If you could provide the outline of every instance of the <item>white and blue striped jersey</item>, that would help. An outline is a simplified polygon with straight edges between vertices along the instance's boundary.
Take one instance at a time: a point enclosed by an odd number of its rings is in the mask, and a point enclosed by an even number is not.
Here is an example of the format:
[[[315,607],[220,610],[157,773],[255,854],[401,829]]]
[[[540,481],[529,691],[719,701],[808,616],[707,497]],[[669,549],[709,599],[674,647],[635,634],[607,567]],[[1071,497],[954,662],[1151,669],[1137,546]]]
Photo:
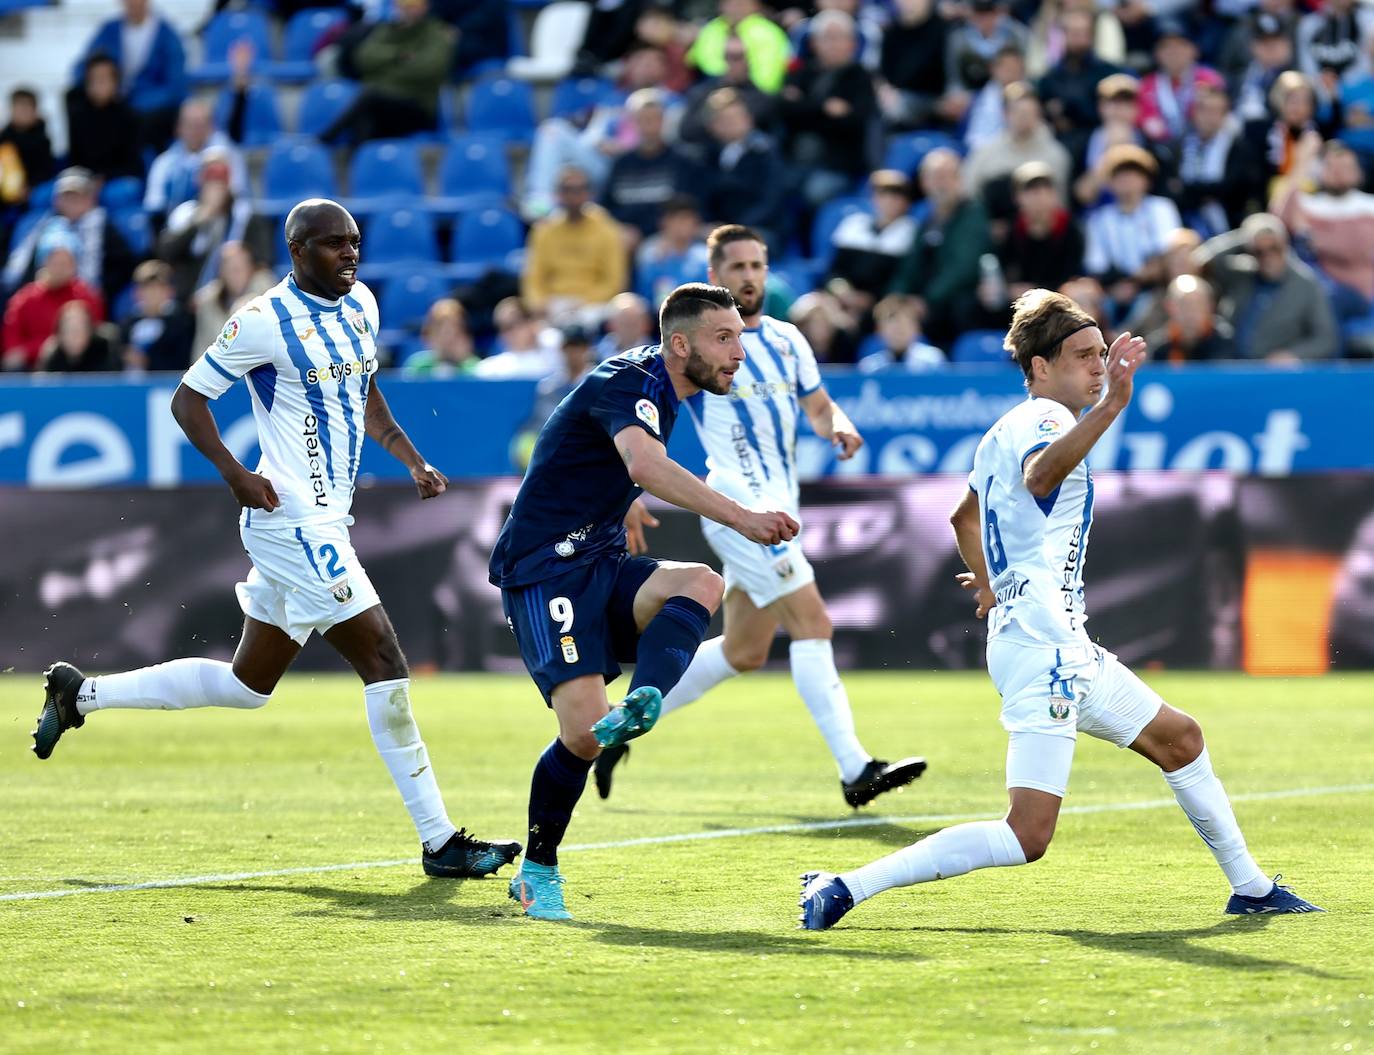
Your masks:
[[[1028,457],[1056,440],[1074,426],[1077,418],[1062,403],[1034,396],[1006,413],[979,442],[968,484],[978,495],[982,525],[982,547],[997,605],[988,615],[988,640],[1016,625],[1021,634],[1043,645],[1060,646],[1086,644],[1083,568],[1093,512],[1093,480],[1085,461],[1076,466],[1053,493],[1041,499],[1033,495],[1023,481],[1023,465]]]
[[[795,438],[801,409],[798,400],[819,389],[821,380],[814,352],[796,326],[763,315],[757,328],[745,329],[740,340],[747,355],[736,374],[728,396],[701,392],[685,401],[707,456],[707,485],[747,507],[783,509],[796,517],[799,504]]]
[[[365,436],[364,411],[371,379],[378,366],[375,337],[379,326],[376,299],[360,281],[344,298],[330,302],[302,291],[290,276],[231,316],[215,343],[185,372],[183,384],[215,400],[246,376],[262,454],[256,470],[270,479],[282,504],[273,512],[244,509],[244,523],[253,527],[297,527],[351,519],[349,512]]]

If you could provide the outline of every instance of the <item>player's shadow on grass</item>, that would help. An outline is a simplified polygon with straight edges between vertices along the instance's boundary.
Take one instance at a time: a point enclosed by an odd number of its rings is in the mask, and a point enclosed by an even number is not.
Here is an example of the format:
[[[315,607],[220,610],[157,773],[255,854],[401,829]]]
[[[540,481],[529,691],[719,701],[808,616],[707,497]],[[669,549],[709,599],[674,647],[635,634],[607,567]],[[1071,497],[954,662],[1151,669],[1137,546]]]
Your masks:
[[[816,827],[781,833],[819,839],[859,839],[897,847],[907,846],[939,829],[894,823],[875,817],[870,819],[862,817],[846,818],[798,816],[792,819],[797,824],[816,825],[833,824],[833,827]]]
[[[276,893],[312,899],[330,904],[294,913],[301,917],[335,918],[340,917],[381,922],[401,922],[451,920],[477,924],[510,918],[515,907],[506,898],[506,882],[499,878],[482,880],[424,879],[406,891],[389,892],[368,888],[346,889],[321,885],[246,883],[195,887],[199,890],[211,890],[229,893]],[[461,892],[481,897],[480,903],[455,903],[454,898]]]
[[[1041,934],[1067,938],[1087,947],[1103,951],[1173,961],[1189,965],[1235,971],[1286,971],[1327,979],[1338,979],[1344,977],[1308,965],[1258,957],[1195,943],[1193,939],[1225,937],[1266,929],[1275,920],[1272,915],[1252,915],[1226,919],[1207,927],[1129,932],[1100,932],[1077,929],[1042,929],[935,927],[915,927],[916,931],[984,935],[1016,935]]]
[[[784,931],[776,932],[747,931],[735,929],[720,931],[682,931],[600,922],[575,921],[564,925],[592,933],[598,943],[632,948],[649,946],[676,951],[701,952],[732,952],[752,954],[826,956],[863,960],[900,961],[910,963],[924,962],[929,958],[913,951],[896,951],[847,946]]]

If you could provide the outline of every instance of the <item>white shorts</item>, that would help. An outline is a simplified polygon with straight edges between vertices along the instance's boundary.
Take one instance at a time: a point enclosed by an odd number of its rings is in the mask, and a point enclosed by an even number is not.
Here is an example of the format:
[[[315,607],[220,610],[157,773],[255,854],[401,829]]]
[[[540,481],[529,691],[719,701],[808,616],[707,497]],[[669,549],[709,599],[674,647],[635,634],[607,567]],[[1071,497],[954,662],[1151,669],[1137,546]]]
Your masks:
[[[987,651],[988,670],[1002,698],[1001,723],[1011,736],[1007,764],[1007,787],[1029,787],[1063,797],[1066,793],[1074,743],[1079,731],[1122,748],[1130,746],[1163,706],[1163,700],[1110,652],[1091,644],[1055,648],[999,636],[990,641]]]
[[[800,537],[772,547],[752,542],[737,532],[713,521],[703,520],[703,536],[722,563],[726,594],[736,588],[744,590],[754,605],[761,609],[815,581],[815,571],[803,552]]]
[[[244,615],[279,628],[303,646],[313,632],[322,633],[378,604],[379,598],[351,544],[346,525],[340,523],[299,528],[240,528],[240,536],[253,564],[246,581],[236,584],[236,594]]]

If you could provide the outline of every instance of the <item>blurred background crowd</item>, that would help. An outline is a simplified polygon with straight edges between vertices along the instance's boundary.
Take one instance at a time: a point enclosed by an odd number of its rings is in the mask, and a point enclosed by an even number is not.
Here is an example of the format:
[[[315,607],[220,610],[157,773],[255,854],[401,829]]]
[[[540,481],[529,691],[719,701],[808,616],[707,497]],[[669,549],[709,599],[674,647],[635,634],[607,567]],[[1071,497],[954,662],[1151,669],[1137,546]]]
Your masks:
[[[218,4],[194,33],[178,29],[146,0],[125,0],[111,19],[92,26],[55,115],[53,94],[10,82],[0,148],[1,366],[11,372],[182,370],[208,345],[235,307],[274,284],[289,267],[280,221],[295,201],[319,194],[343,200],[363,227],[361,276],[378,293],[387,361],[405,375],[538,378],[552,401],[603,357],[653,340],[655,305],[677,283],[705,278],[704,236],[715,223],[749,223],[768,240],[773,271],[766,311],[800,326],[823,361],[869,370],[936,370],[951,362],[1007,363],[1000,343],[1012,300],[1034,285],[1064,290],[1100,319],[1104,332],[1139,332],[1163,362],[1262,360],[1276,364],[1374,355],[1374,8],[1348,0],[1046,0],[834,0],[767,6],[756,0],[575,0],[508,4],[484,0],[367,0],[355,7],[315,6],[308,0]]]

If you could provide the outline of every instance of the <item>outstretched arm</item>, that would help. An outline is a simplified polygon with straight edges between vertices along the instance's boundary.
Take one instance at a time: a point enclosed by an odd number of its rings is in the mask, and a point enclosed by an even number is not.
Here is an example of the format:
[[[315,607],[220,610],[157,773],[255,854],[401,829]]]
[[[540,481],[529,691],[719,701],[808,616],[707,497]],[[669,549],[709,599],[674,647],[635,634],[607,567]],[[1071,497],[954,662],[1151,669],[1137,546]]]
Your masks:
[[[956,576],[962,587],[973,592],[975,597],[977,618],[983,618],[995,603],[982,546],[979,502],[976,493],[969,487],[950,517],[959,553],[969,571]]]
[[[374,376],[367,398],[364,417],[366,434],[385,450],[408,468],[422,499],[432,498],[444,492],[448,481],[444,475],[425,462],[404,431],[396,422]]]
[[[170,407],[174,418],[193,446],[216,467],[240,505],[252,509],[274,510],[281,504],[272,484],[266,477],[252,472],[239,462],[224,444],[206,396],[182,383],[174,393]]]
[[[755,542],[770,545],[794,539],[800,526],[785,512],[754,512],[715,491],[668,457],[664,445],[638,426],[626,426],[615,435],[614,443],[633,482],[658,498],[726,526]]]
[[[826,390],[822,387],[803,397],[800,402],[815,433],[839,447],[838,459],[842,461],[850,459],[862,447],[864,440],[846,414],[834,401]]]

